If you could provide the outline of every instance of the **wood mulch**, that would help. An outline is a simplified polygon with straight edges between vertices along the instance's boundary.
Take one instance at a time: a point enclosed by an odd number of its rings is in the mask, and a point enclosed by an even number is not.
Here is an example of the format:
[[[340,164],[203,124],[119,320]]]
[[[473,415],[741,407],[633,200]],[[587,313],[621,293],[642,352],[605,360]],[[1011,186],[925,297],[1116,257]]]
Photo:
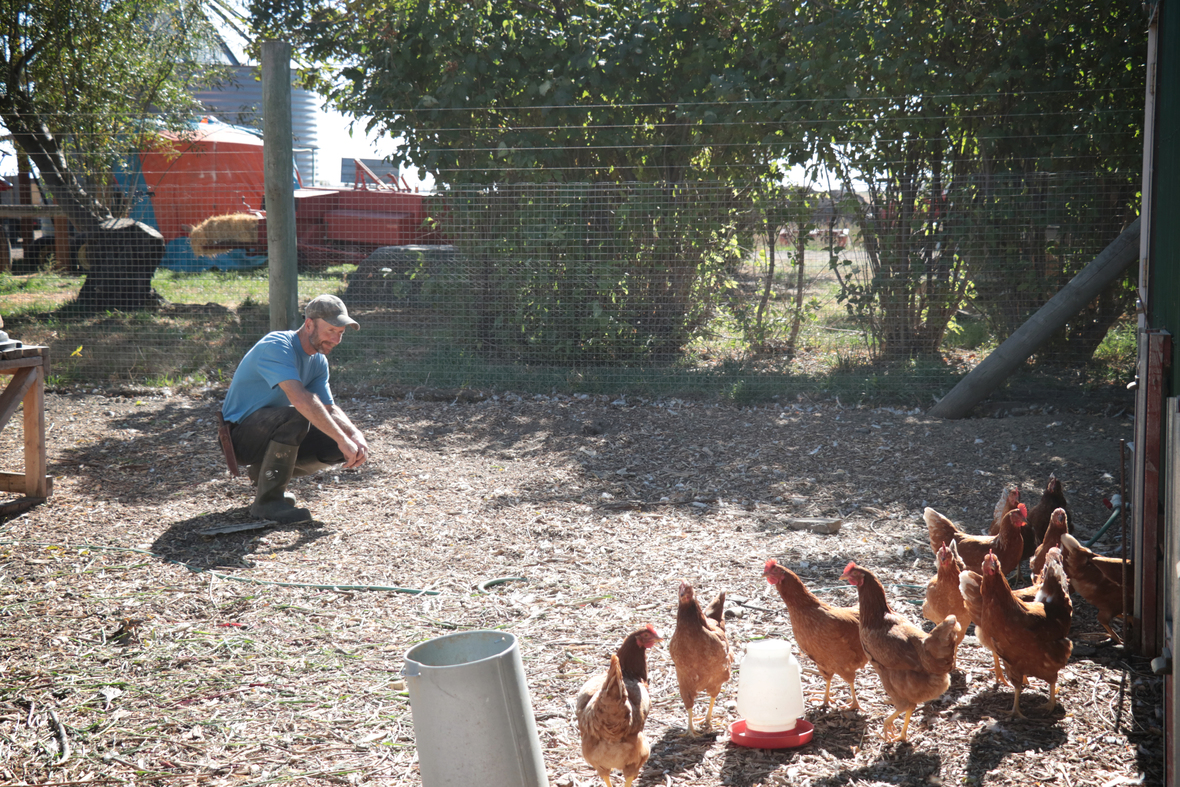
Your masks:
[[[872,569],[885,583],[892,605],[920,623],[922,591],[934,565],[920,511],[929,504],[978,533],[1005,483],[1018,482],[1032,505],[1051,471],[1064,480],[1074,513],[1073,529],[1088,539],[1109,517],[1101,500],[1119,490],[1121,440],[1131,440],[1130,412],[1080,402],[991,410],[996,417],[942,422],[915,411],[792,400],[756,408],[633,398],[352,392],[341,403],[368,436],[373,458],[361,468],[295,480],[290,488],[317,518],[303,525],[233,531],[249,522],[250,482],[227,475],[212,421],[224,390],[109,389],[55,391],[46,398],[54,492],[49,501],[0,525],[0,784],[421,784],[408,694],[401,673],[408,648],[437,636],[473,629],[502,629],[518,637],[549,783],[558,787],[601,785],[581,756],[572,705],[578,689],[632,629],[649,622],[671,637],[678,582],[688,579],[703,597],[727,590],[729,633],[740,660],[746,642],[767,636],[794,642],[784,606],[760,573],[769,556],[790,567],[823,599],[852,605],[856,593],[838,578],[849,559]],[[1163,785],[1162,684],[1143,659],[1108,643],[1091,607],[1075,595],[1074,657],[1060,675],[1058,710],[1041,712],[1048,687],[1035,679],[1022,697],[1027,720],[1009,720],[1012,690],[993,681],[990,654],[968,637],[950,691],[915,714],[908,743],[883,743],[880,724],[891,709],[871,669],[857,676],[862,711],[842,712],[848,689],[836,679],[834,707],[818,707],[824,684],[806,661],[803,679],[815,738],[803,748],[767,751],[730,744],[727,725],[736,719],[737,676],[722,692],[712,733],[684,739],[685,716],[666,646],[649,653],[653,707],[646,730],[653,749],[637,785],[1053,785]],[[0,433],[1,469],[19,470],[20,418]],[[795,518],[839,519],[834,535],[791,527]],[[1111,552],[1120,543],[1117,526],[1097,546]]]

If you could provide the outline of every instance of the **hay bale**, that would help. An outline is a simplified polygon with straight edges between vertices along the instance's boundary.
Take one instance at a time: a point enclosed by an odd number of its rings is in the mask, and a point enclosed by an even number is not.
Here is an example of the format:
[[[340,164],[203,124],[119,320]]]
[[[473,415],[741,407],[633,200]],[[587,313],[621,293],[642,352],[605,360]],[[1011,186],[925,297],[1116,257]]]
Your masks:
[[[190,241],[194,254],[198,256],[213,256],[235,248],[251,248],[259,245],[258,228],[260,217],[254,214],[241,213],[208,217],[190,231]]]

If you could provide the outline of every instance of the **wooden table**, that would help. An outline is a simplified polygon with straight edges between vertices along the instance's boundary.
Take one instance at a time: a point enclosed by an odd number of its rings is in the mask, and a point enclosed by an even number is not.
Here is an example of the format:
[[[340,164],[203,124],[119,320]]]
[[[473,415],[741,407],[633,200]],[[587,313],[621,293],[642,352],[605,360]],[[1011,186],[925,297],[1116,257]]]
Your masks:
[[[52,479],[47,475],[46,436],[44,411],[45,393],[45,381],[49,366],[48,347],[25,346],[0,353],[0,377],[11,375],[11,379],[0,393],[0,431],[5,427],[23,402],[24,436],[24,473],[0,472],[0,492],[23,494],[21,498],[0,505],[0,516],[5,516],[25,510],[46,500],[52,491]]]

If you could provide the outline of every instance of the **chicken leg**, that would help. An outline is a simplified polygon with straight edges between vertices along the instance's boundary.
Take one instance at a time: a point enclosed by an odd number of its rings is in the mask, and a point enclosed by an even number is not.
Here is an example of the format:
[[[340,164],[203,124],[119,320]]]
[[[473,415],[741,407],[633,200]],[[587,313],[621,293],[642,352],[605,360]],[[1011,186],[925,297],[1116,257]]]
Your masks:
[[[711,729],[712,717],[716,698],[710,695],[708,709],[704,718],[700,720],[701,727],[702,731]],[[696,737],[696,728],[694,724],[693,706],[688,704],[686,708],[687,726],[687,730],[684,734],[684,737]]]
[[[1026,718],[1020,711],[1019,703],[1021,690],[1028,680],[1022,677],[1019,682],[1013,681],[1015,693],[1013,707],[1010,713],[1011,718]],[[1042,710],[1049,713],[1057,707],[1056,694],[1056,682],[1054,681],[1049,683],[1049,698]]]
[[[993,650],[994,669],[997,683],[1003,685],[1008,685],[1008,681],[1003,672],[999,656]]]
[[[1010,712],[1009,716],[1014,719],[1019,718],[1021,719],[1026,718],[1020,711],[1020,696],[1022,687],[1022,683],[1014,680],[1013,685],[1014,691],[1014,700],[1012,709]]]
[[[687,708],[686,718],[687,716],[687,727],[686,731],[683,735],[683,737],[696,737],[697,731],[694,722],[693,708],[691,706]],[[705,729],[708,725],[705,719],[701,719],[701,723]]]
[[[908,729],[914,708],[912,707],[904,710],[898,709],[883,721],[882,736],[886,742],[906,742]],[[894,737],[892,730],[892,726],[897,717],[904,713],[904,717],[903,726],[899,737]]]
[[[821,706],[825,707],[829,704],[831,684],[833,679],[830,675],[825,678],[825,693],[821,702]]]
[[[851,701],[845,706],[845,710],[857,710],[860,708],[855,689],[854,682],[848,682],[851,694]],[[830,704],[830,694],[831,686],[834,676],[825,676],[825,693],[821,702],[821,706],[825,707]]]
[[[1047,712],[1055,709],[1057,705],[1056,696],[1056,682],[1052,681],[1050,684],[1050,694],[1049,699],[1044,709]]]
[[[859,710],[860,707],[855,688],[854,681],[848,683],[851,694],[851,701],[845,706],[847,710]]]

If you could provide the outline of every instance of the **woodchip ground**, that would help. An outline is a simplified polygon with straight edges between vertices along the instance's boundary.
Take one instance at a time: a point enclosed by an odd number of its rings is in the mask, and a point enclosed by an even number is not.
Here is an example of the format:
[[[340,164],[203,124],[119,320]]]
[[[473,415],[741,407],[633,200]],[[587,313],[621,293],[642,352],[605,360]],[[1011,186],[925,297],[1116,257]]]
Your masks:
[[[52,392],[46,401],[54,492],[49,501],[0,525],[0,784],[420,785],[409,699],[400,673],[407,649],[424,640],[461,630],[496,628],[518,636],[550,785],[573,787],[601,784],[580,754],[572,703],[586,676],[601,670],[626,633],[649,621],[671,636],[678,583],[686,578],[706,597],[727,590],[729,634],[738,656],[754,637],[793,639],[785,607],[760,573],[769,556],[795,570],[822,599],[851,605],[856,595],[838,576],[850,559],[879,574],[894,607],[919,622],[921,594],[934,565],[920,511],[929,504],[978,533],[1005,483],[1016,481],[1031,505],[1051,471],[1065,482],[1078,532],[1088,538],[1109,518],[1101,500],[1119,490],[1119,439],[1131,440],[1130,407],[1071,405],[991,410],[996,417],[941,422],[916,411],[795,400],[749,409],[691,401],[590,397],[346,392],[341,403],[368,436],[373,459],[359,469],[295,480],[291,488],[317,519],[308,524],[201,535],[249,522],[250,482],[227,475],[212,420],[224,391],[105,390]],[[1074,656],[1059,678],[1059,709],[1045,715],[1046,684],[1033,680],[1022,701],[1028,720],[1008,720],[1013,692],[991,679],[991,655],[967,638],[949,692],[915,714],[908,744],[883,744],[880,722],[892,710],[870,669],[858,676],[861,712],[841,712],[848,691],[837,678],[833,707],[818,707],[823,681],[809,668],[803,678],[815,740],[800,749],[765,751],[731,745],[726,726],[736,718],[737,677],[723,689],[712,735],[684,739],[684,714],[666,647],[652,650],[651,754],[637,785],[1050,785],[1065,787],[1163,784],[1162,684],[1143,659],[1108,644],[1091,608],[1075,594]],[[0,435],[3,470],[19,463],[19,418]],[[796,517],[834,517],[843,523],[834,535],[791,528]],[[1097,546],[1111,552],[1119,542],[1117,526]]]

